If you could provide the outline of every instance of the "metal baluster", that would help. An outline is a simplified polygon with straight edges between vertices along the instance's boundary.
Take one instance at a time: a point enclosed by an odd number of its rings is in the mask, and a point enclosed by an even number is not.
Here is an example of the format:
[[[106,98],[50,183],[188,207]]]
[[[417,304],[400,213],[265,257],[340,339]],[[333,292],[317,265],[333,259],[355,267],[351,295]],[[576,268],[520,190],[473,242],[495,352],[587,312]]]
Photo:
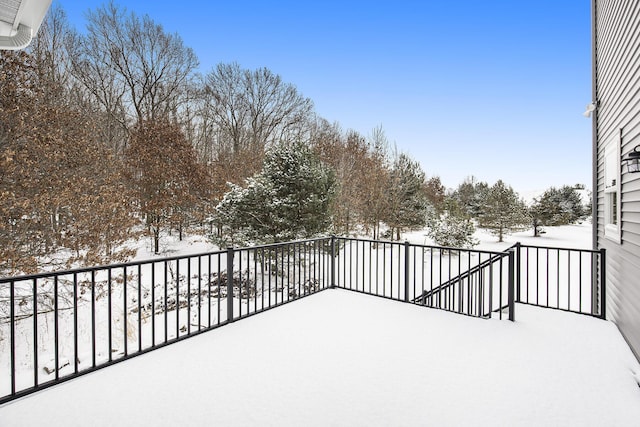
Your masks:
[[[179,292],[180,284],[180,259],[176,259],[176,277],[175,281],[176,291],[175,293],[176,297],[175,305],[176,323],[176,334],[175,339],[178,339],[180,336],[179,313],[180,315],[180,290]]]
[[[202,323],[201,316],[202,318],[202,258],[200,255],[198,258],[198,331],[202,330],[201,329]]]
[[[74,373],[78,373],[78,312],[78,296],[77,289],[78,285],[77,280],[77,273],[73,273],[73,303],[74,307],[73,311],[74,337]]]
[[[164,291],[163,295],[164,301],[164,340],[165,344],[168,340],[168,282],[168,261],[164,261]]]
[[[10,306],[10,354],[11,376],[11,394],[15,396],[16,390],[16,342],[15,333],[16,335],[15,326],[15,282],[11,281],[9,284],[10,290],[10,296],[9,300]],[[54,304],[56,304],[56,309],[54,309],[54,316],[57,308],[57,293],[55,293],[55,299]],[[57,333],[56,335],[56,354],[57,356]],[[56,334],[57,332],[57,322],[56,324]],[[56,374],[57,372],[57,365],[56,367]]]
[[[151,342],[151,346],[155,348],[155,266],[156,262],[152,262],[151,265],[151,323],[152,333]]]
[[[33,289],[33,334],[34,338],[33,353],[34,387],[38,387],[38,321],[38,311],[37,288],[37,279],[33,279],[32,283]]]
[[[126,265],[123,269],[123,302],[124,306],[123,311],[123,330],[124,352],[125,358],[128,354],[128,346],[127,309],[127,269]]]
[[[112,360],[112,319],[112,271],[110,267],[108,270],[107,286],[108,290],[108,351],[108,359],[110,363]]]
[[[92,336],[91,340],[92,346],[92,367],[95,368],[96,366],[96,322],[95,291],[95,270],[91,270],[91,307],[92,313],[91,324]]]
[[[208,328],[211,328],[211,283],[212,283],[211,279],[212,271],[211,266],[211,262],[212,258],[210,253],[208,256],[207,274],[208,272],[207,281],[207,296],[208,308],[207,312],[208,320]]]
[[[583,253],[582,250],[579,254],[579,279],[578,283],[579,289],[579,312],[582,313],[582,263]]]
[[[142,265],[138,263],[138,352],[142,351],[142,268],[141,270]]]
[[[59,311],[58,300],[58,278],[57,274],[54,278],[54,344],[54,352],[55,350],[54,359],[55,379],[58,380],[59,378],[59,324],[58,315]],[[13,310],[14,299],[13,301],[13,289],[12,292],[12,297],[11,301]],[[12,347],[15,352],[14,343],[12,343]],[[15,369],[15,367],[12,363],[12,368]],[[15,335],[12,331],[12,337]],[[12,326],[13,324],[13,318],[12,320]]]
[[[187,335],[191,335],[191,257],[186,258],[187,264],[187,273],[186,277],[187,285]]]

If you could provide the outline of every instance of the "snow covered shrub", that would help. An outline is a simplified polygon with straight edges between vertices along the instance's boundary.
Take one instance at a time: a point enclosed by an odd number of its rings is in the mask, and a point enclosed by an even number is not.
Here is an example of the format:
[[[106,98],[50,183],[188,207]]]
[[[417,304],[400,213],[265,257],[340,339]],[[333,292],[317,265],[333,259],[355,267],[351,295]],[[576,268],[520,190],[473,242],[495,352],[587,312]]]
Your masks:
[[[471,248],[479,242],[473,236],[475,231],[475,227],[472,221],[469,217],[463,215],[452,213],[447,210],[440,215],[436,214],[432,214],[428,219],[428,228],[427,235],[435,241],[440,246],[460,248]]]

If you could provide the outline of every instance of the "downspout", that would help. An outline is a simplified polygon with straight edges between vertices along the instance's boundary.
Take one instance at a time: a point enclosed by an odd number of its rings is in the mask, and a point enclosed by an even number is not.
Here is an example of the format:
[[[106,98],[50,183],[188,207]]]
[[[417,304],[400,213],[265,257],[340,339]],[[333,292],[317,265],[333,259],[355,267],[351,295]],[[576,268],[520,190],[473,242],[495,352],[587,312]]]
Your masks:
[[[592,114],[592,249],[598,250],[598,200],[599,195],[598,190],[598,114],[599,108],[597,88],[597,36],[596,32],[597,18],[597,0],[591,0],[591,45],[592,49],[591,53],[592,57],[592,101],[597,107]]]
[[[31,42],[33,37],[33,33],[31,28],[23,24],[19,24],[17,31],[13,36],[0,36],[0,49],[7,50],[14,50],[23,49],[27,47]]]
[[[596,107],[592,114],[592,223],[592,244],[593,250],[598,250],[599,244],[598,233],[599,229],[598,210],[599,189],[598,186],[598,123],[599,111],[598,88],[597,51],[597,0],[591,0],[591,34],[592,76],[592,102]],[[592,265],[593,272],[593,277],[601,277],[601,279],[594,281],[593,285],[592,294],[598,297],[592,299],[592,313],[604,313],[607,307],[601,307],[607,298],[602,291],[606,292],[606,288],[604,283],[605,277],[597,275],[600,267],[601,271],[606,269],[606,261],[603,254],[601,260],[605,265],[599,266],[597,262]]]

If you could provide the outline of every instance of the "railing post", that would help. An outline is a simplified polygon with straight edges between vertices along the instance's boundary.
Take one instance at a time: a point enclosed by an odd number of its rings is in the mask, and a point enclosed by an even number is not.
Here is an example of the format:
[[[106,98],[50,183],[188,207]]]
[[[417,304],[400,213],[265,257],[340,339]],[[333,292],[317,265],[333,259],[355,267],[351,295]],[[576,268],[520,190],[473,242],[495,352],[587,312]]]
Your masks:
[[[601,266],[600,271],[600,296],[601,294],[600,303],[600,316],[602,319],[606,319],[606,249],[601,247],[600,252],[600,262]]]
[[[409,303],[409,297],[410,279],[409,281],[410,269],[409,257],[410,251],[410,245],[408,241],[405,241],[404,244],[405,253],[404,266],[404,301]]]
[[[508,296],[509,318],[510,322],[515,320],[515,312],[514,314],[515,302],[514,300],[515,294],[514,290],[515,286],[515,253],[514,249],[509,249],[508,260]]]
[[[9,298],[10,306],[10,365],[11,373],[10,371],[11,379],[11,395],[15,395],[16,391],[16,340],[15,336],[16,332],[15,323],[15,285],[14,281],[10,281],[10,296]],[[55,311],[56,318],[58,315],[57,311]],[[37,366],[34,366],[34,369],[37,370]],[[57,365],[56,368],[57,371]]]
[[[233,279],[234,257],[234,251],[233,247],[227,247],[227,322],[234,322],[233,305],[234,301],[233,288]]]
[[[330,251],[331,256],[330,275],[330,285],[331,289],[336,287],[335,280],[335,254],[336,256],[335,240],[336,240],[334,235],[332,235],[331,238],[330,242],[331,246]]]
[[[516,241],[516,302],[521,302],[521,243]]]

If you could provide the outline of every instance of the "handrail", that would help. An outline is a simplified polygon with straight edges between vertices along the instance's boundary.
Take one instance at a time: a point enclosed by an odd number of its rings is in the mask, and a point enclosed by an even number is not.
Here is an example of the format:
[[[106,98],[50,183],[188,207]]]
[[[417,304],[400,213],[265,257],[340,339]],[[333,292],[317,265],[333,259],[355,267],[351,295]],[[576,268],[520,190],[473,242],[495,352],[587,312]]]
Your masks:
[[[33,274],[13,276],[0,276],[0,283],[5,283],[21,281],[26,281],[57,276],[63,276],[75,274],[86,273],[99,270],[118,269],[153,263],[159,263],[210,256],[215,256],[227,253],[228,249],[220,249],[216,251],[200,252],[192,254],[180,255],[167,257],[153,258],[110,264],[106,264],[88,267],[84,267],[62,270],[58,270]],[[235,251],[267,249],[276,247],[289,246],[296,244],[311,243],[321,241],[328,241],[331,237],[319,237],[302,240],[297,240],[278,243],[267,244],[245,247],[234,247]]]
[[[519,244],[514,244],[502,253],[497,254],[493,254],[486,260],[461,273],[457,276],[448,280],[434,288],[425,291],[418,297],[414,298],[412,302],[424,304],[426,299],[433,297],[434,295],[444,291],[448,288],[465,279],[500,260],[508,256],[511,249],[516,248]]]
[[[602,251],[598,250],[578,248],[555,247],[551,246],[544,246],[534,245],[520,244],[519,246],[522,248],[528,248],[548,250],[554,250],[573,251],[587,253],[598,254]],[[516,244],[509,248],[507,250],[515,247],[519,245]]]

